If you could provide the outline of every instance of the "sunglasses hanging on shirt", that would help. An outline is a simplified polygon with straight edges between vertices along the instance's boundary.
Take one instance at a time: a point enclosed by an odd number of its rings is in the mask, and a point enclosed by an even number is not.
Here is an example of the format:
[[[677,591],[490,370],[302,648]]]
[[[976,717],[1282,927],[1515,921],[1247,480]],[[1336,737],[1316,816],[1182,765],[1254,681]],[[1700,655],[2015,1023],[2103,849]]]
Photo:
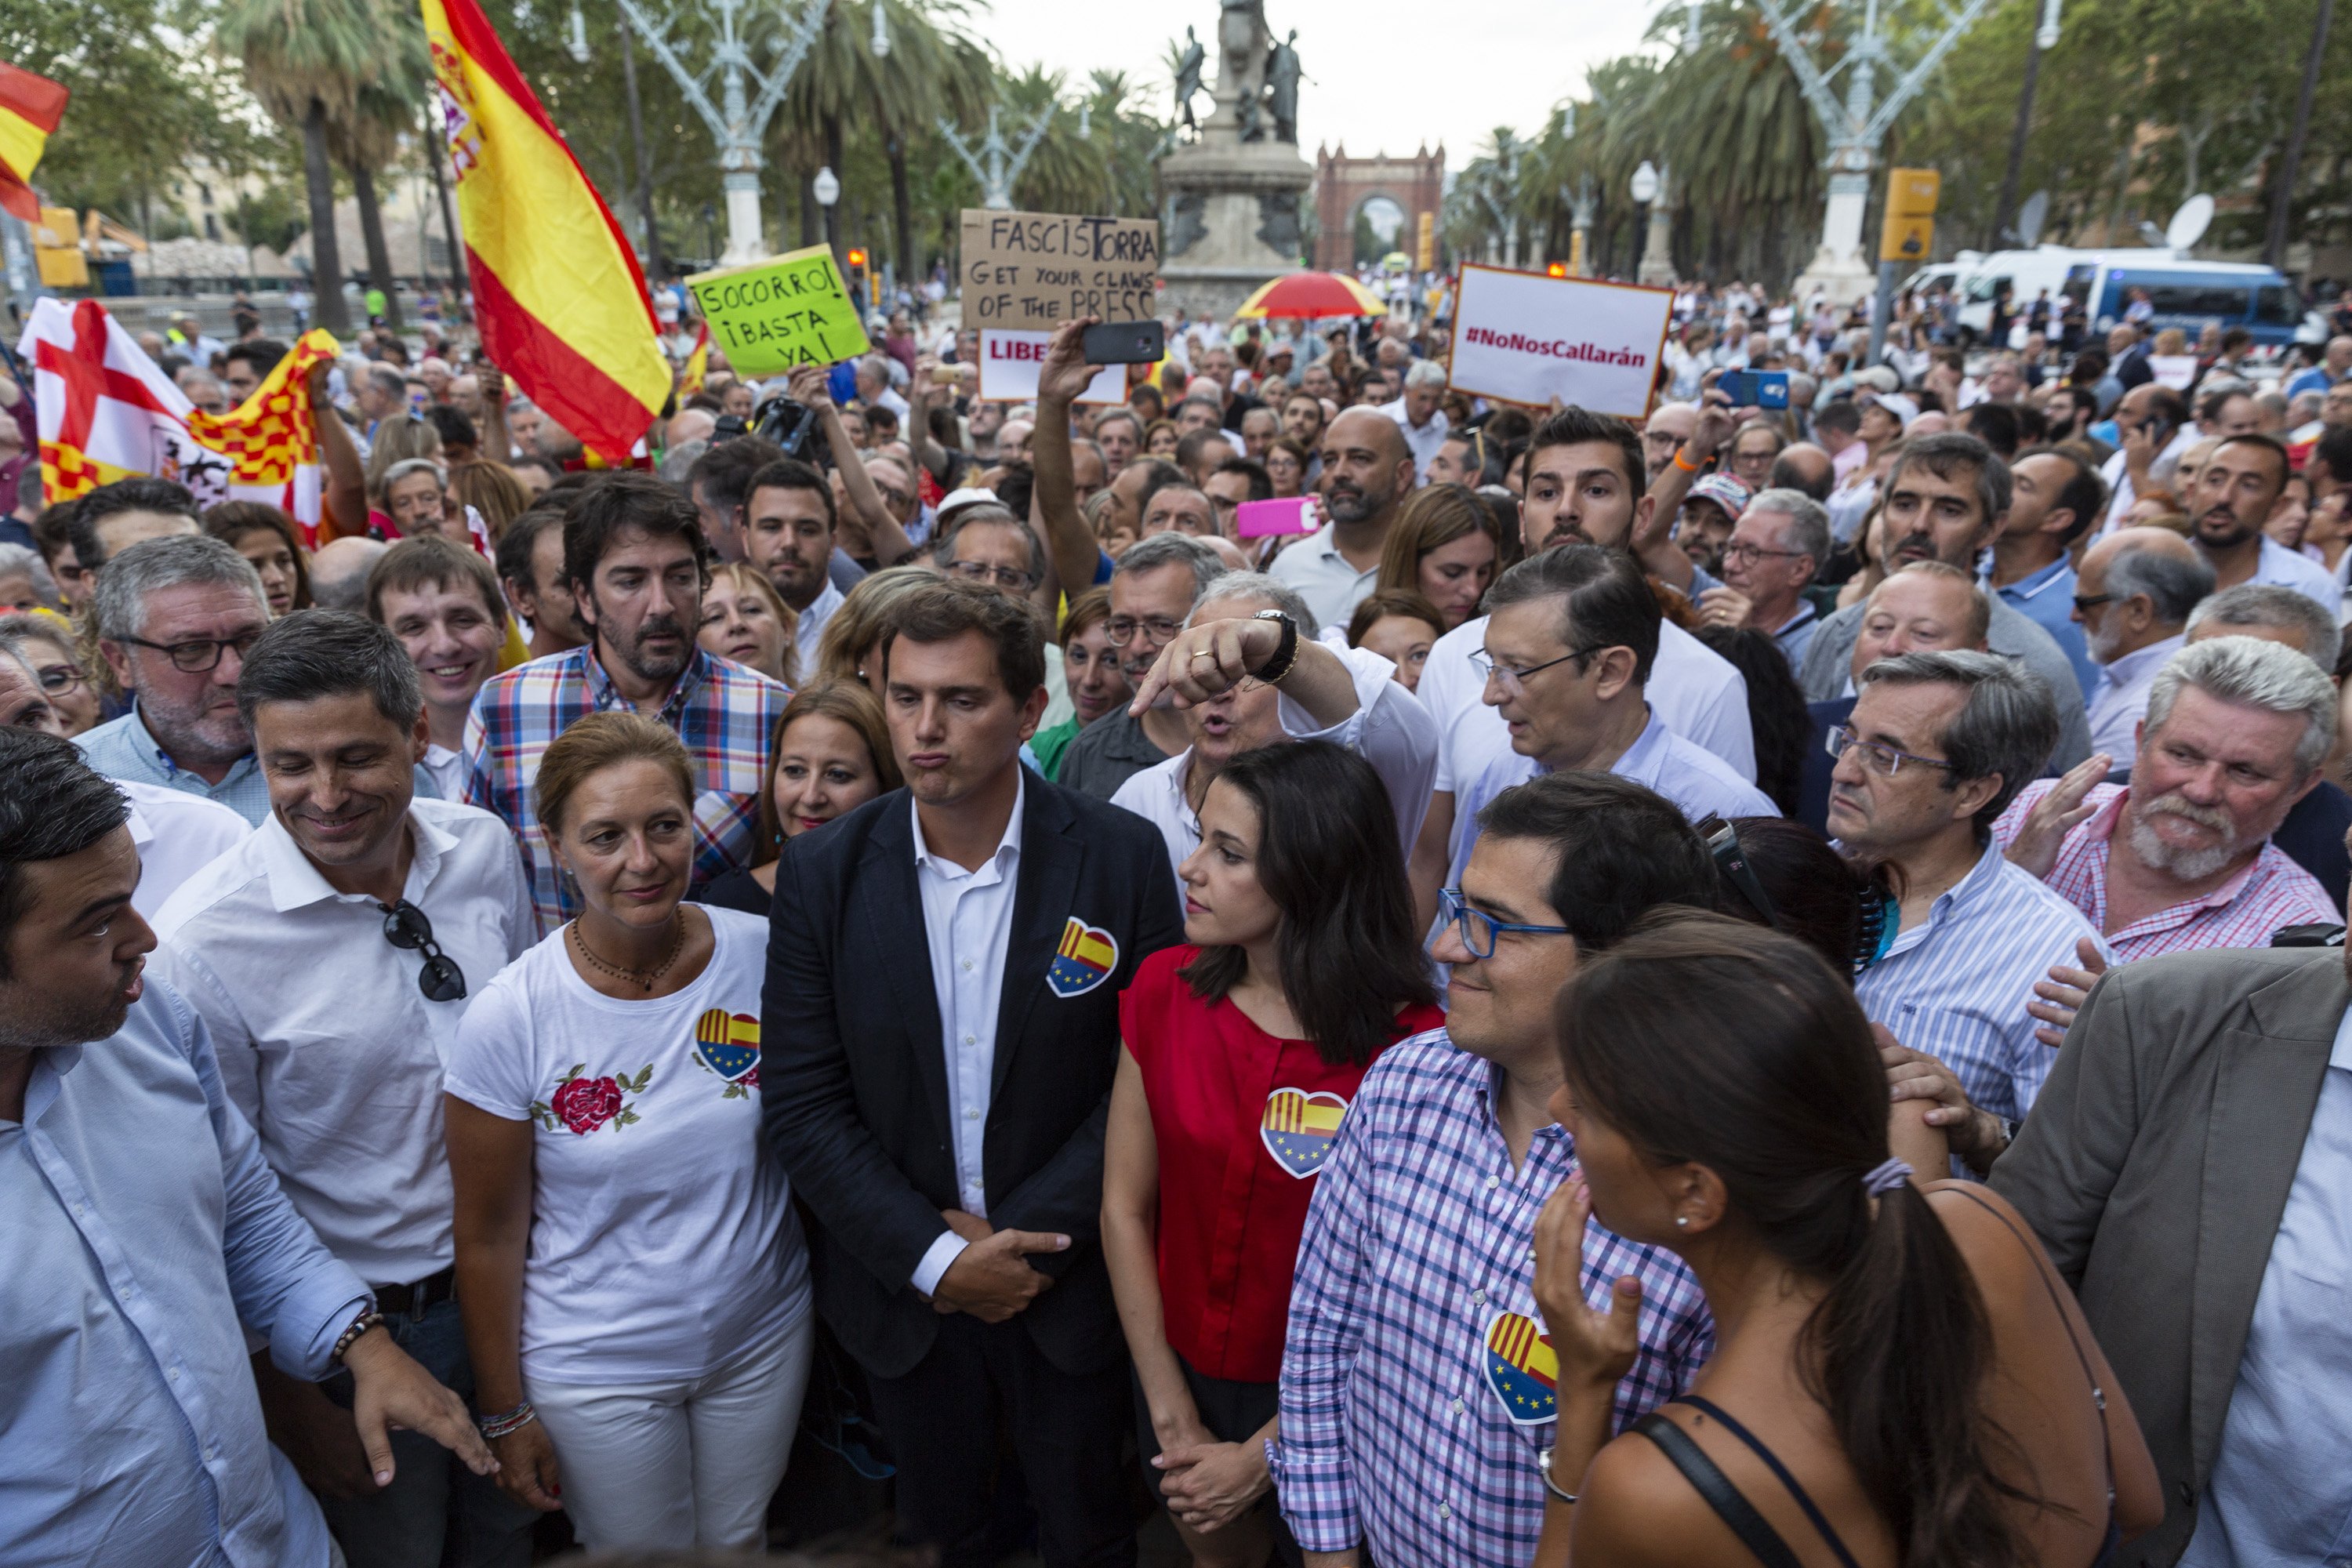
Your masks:
[[[431,1002],[450,1002],[467,995],[467,983],[461,968],[436,945],[430,921],[421,910],[404,899],[394,905],[378,904],[384,914],[383,937],[397,949],[423,952],[425,959],[418,978],[420,991]]]

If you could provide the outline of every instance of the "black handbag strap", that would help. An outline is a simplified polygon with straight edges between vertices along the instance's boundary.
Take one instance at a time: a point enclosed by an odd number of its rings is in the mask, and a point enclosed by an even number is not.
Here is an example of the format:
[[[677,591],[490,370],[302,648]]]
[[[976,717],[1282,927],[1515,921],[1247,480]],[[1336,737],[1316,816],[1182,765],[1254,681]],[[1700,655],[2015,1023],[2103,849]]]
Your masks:
[[[1637,1422],[1632,1429],[1649,1439],[1658,1447],[1712,1510],[1767,1568],[1802,1568],[1799,1559],[1768,1521],[1753,1507],[1693,1439],[1663,1415],[1654,1412]]]

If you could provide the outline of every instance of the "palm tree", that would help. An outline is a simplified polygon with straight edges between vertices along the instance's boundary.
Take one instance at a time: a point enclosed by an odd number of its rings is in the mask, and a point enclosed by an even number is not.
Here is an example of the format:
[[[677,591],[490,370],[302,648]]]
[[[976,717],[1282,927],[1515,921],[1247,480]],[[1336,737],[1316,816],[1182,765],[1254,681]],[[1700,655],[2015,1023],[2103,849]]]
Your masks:
[[[355,115],[360,90],[377,78],[383,42],[381,14],[373,0],[226,0],[215,34],[220,47],[241,59],[247,83],[272,117],[302,136],[312,243],[312,268],[319,324],[341,334],[350,331],[334,220],[333,176],[330,154],[330,129],[348,124]]]
[[[404,324],[374,180],[374,172],[395,162],[403,137],[413,132],[432,69],[419,11],[393,0],[378,0],[378,75],[358,89],[349,121],[331,129],[329,141],[352,178],[372,285],[385,294],[387,323],[397,331]],[[426,156],[438,155],[439,149],[426,148]]]

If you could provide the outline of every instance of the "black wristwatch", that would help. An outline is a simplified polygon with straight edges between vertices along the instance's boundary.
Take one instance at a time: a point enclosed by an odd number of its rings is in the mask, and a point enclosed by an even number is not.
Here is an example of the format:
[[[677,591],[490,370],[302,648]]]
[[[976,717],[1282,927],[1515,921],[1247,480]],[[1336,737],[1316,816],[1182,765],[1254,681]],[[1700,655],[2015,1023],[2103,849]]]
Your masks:
[[[1298,625],[1291,616],[1277,608],[1257,612],[1251,619],[1278,622],[1282,628],[1281,639],[1274,654],[1254,675],[1267,685],[1277,685],[1289,673],[1297,659],[1299,639]]]

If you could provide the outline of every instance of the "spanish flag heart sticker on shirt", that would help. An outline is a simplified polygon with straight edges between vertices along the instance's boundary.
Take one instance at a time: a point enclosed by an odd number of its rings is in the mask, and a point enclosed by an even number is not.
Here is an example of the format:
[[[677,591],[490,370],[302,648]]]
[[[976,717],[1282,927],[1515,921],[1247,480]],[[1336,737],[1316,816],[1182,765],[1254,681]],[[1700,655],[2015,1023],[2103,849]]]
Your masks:
[[[1524,1426],[1539,1425],[1556,1419],[1557,1358],[1548,1336],[1537,1321],[1517,1312],[1501,1311],[1488,1320],[1480,1351],[1483,1375],[1513,1423]]]
[[[1293,1088],[1281,1088],[1270,1094],[1261,1116],[1261,1137],[1269,1153],[1286,1173],[1297,1179],[1312,1178],[1320,1170],[1337,1136],[1348,1109],[1347,1100],[1329,1091],[1308,1092]]]
[[[739,1080],[758,1066],[760,1059],[760,1027],[758,1018],[713,1007],[698,1016],[696,1032],[697,1050],[703,1062],[720,1077],[731,1082]]]
[[[1046,978],[1048,986],[1056,995],[1066,999],[1083,994],[1103,983],[1118,966],[1118,945],[1109,931],[1092,926],[1075,915],[1070,917]]]

